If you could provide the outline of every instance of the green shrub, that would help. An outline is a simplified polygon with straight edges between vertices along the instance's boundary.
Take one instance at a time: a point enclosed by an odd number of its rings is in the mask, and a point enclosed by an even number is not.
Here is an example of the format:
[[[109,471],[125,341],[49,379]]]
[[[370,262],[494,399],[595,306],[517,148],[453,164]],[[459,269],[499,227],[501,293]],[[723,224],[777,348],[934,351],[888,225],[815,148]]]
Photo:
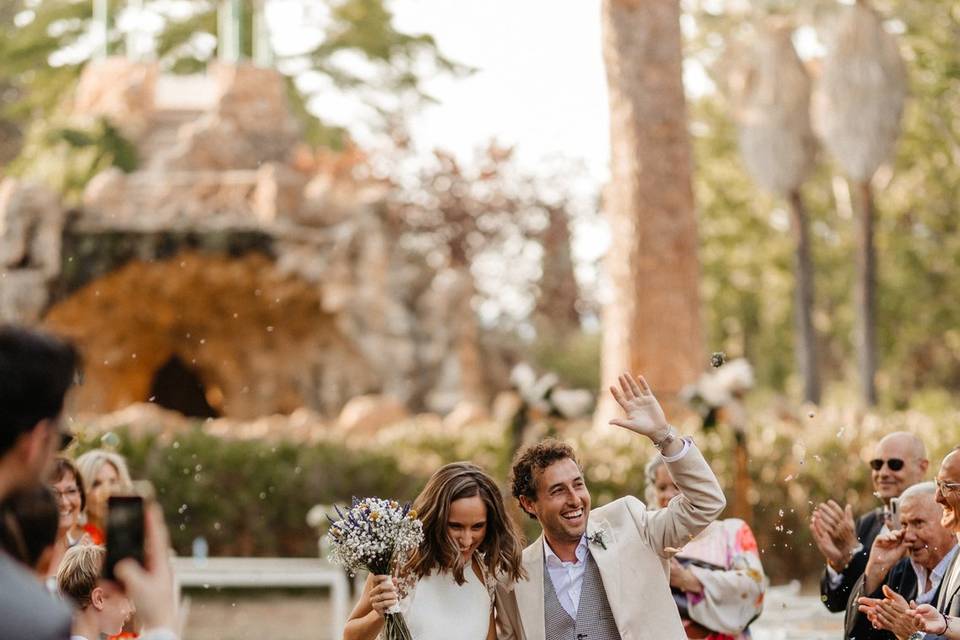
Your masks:
[[[437,420],[415,418],[374,434],[347,440],[333,438],[313,444],[222,439],[203,433],[201,426],[176,436],[138,435],[119,429],[120,452],[128,457],[134,476],[153,480],[165,510],[177,552],[186,555],[195,536],[205,536],[214,555],[316,555],[316,533],[306,525],[305,514],[314,505],[349,501],[351,496],[380,495],[405,500],[413,499],[431,472],[446,462],[468,459],[479,463],[500,480],[513,513],[530,539],[539,535],[538,526],[515,508],[506,483],[511,455],[505,426],[486,424],[450,431]],[[927,445],[932,477],[943,455],[960,441],[960,412],[926,399],[927,413],[914,410],[871,414],[843,406],[828,406],[813,412],[791,408],[771,408],[771,401],[752,409],[746,434],[751,486],[747,497],[753,512],[747,516],[758,541],[767,573],[775,584],[795,578],[813,582],[824,564],[810,537],[808,522],[815,504],[830,498],[849,504],[860,514],[880,504],[873,496],[866,462],[872,445],[885,434],[899,429],[916,433]],[[576,424],[535,424],[533,438],[557,431],[575,445],[583,464],[595,507],[628,493],[644,498],[643,466],[655,451],[647,441],[615,428],[594,429],[585,421]],[[704,433],[691,423],[679,425],[683,433],[693,433],[733,504],[733,434],[723,425]],[[83,449],[95,445],[95,437],[87,436]]]
[[[328,442],[313,444],[233,440],[206,435],[199,426],[174,438],[152,434],[133,438],[127,429],[118,430],[120,445],[117,451],[127,457],[134,478],[147,478],[153,483],[171,531],[172,543],[179,554],[190,554],[192,540],[201,535],[207,539],[211,555],[270,556],[308,556],[317,554],[317,534],[305,522],[306,513],[316,504],[348,503],[352,496],[378,495],[411,500],[423,484],[424,477],[400,470],[396,458],[371,450],[346,448],[343,444]],[[98,442],[91,440],[81,443],[81,450],[94,447]]]

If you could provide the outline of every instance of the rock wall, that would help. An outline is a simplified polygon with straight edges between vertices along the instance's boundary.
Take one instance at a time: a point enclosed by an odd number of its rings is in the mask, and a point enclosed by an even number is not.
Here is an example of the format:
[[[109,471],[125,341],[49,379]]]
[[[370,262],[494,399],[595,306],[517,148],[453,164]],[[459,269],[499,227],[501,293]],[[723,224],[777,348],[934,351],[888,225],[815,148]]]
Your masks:
[[[421,257],[401,247],[386,214],[384,187],[374,182],[359,183],[347,165],[305,169],[297,159],[297,125],[287,109],[284,80],[277,72],[244,65],[211,67],[206,75],[186,79],[161,76],[154,65],[112,59],[87,66],[72,104],[78,123],[106,116],[138,146],[142,166],[130,174],[112,168],[95,177],[85,189],[82,209],[66,214],[55,193],[10,179],[0,184],[0,315],[7,321],[39,323],[78,342],[85,360],[84,380],[73,400],[78,411],[106,412],[149,399],[159,371],[175,359],[196,381],[206,403],[216,414],[244,420],[303,407],[332,419],[355,395],[376,394],[379,405],[448,413],[465,401],[481,407],[506,385],[506,366],[483,344],[464,274],[430,268]]]

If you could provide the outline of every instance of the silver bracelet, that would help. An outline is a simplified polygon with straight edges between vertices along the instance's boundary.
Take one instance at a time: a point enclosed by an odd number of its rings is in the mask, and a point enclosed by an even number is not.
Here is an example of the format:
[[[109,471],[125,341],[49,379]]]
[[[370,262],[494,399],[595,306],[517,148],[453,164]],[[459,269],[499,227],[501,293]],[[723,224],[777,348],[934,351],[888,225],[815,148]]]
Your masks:
[[[668,425],[668,429],[666,435],[659,440],[654,440],[653,443],[654,447],[659,451],[662,452],[664,447],[675,441],[677,438],[677,434],[672,426]]]

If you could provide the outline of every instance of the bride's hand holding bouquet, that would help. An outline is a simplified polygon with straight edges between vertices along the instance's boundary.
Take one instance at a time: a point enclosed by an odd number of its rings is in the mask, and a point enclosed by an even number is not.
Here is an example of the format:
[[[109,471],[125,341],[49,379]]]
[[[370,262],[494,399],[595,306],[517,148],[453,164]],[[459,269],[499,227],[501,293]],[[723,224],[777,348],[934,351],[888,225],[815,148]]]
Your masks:
[[[337,509],[339,520],[333,521],[328,534],[331,549],[330,560],[354,574],[363,569],[373,575],[370,593],[370,605],[385,621],[384,634],[385,640],[410,640],[411,636],[399,608],[399,595],[392,576],[398,568],[403,566],[423,540],[422,524],[408,504],[402,505],[395,501],[374,498],[355,499],[346,513]]]

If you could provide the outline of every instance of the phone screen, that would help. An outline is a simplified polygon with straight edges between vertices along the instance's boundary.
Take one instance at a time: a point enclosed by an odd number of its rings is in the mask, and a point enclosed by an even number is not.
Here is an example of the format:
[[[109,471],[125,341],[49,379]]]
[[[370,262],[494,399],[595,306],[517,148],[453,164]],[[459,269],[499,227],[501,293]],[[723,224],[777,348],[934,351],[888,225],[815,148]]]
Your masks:
[[[890,500],[890,519],[889,528],[892,530],[896,530],[900,529],[900,520],[899,499],[895,497]]]
[[[108,501],[108,508],[106,528],[106,556],[103,574],[104,578],[114,580],[114,569],[116,563],[125,558],[133,558],[143,565],[144,561],[144,516],[143,499],[139,496],[111,496]]]

